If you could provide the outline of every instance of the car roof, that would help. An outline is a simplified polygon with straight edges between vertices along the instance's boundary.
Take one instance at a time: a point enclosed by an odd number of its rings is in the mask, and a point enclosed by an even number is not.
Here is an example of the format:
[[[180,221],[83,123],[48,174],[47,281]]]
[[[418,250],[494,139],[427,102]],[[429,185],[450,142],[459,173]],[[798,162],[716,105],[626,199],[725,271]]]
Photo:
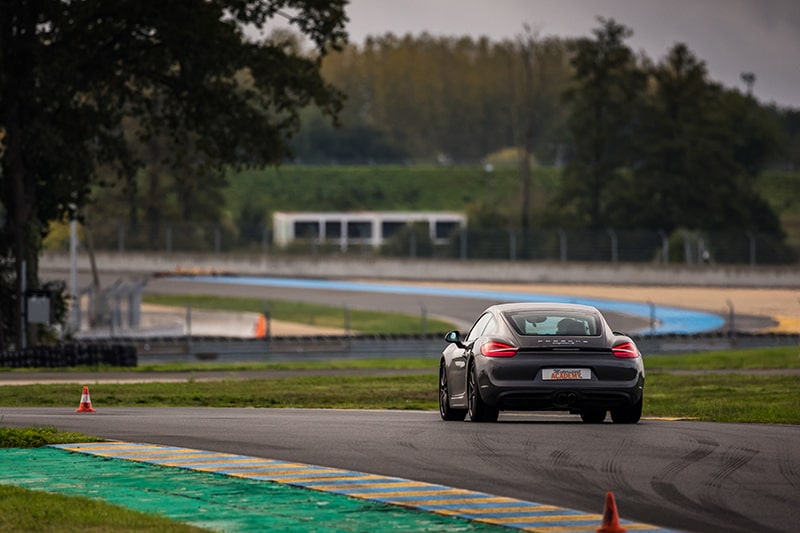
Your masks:
[[[590,312],[595,313],[599,313],[598,309],[592,306],[580,304],[560,302],[512,302],[492,305],[485,310],[488,311],[504,312],[525,311],[536,311],[540,310],[557,311]]]

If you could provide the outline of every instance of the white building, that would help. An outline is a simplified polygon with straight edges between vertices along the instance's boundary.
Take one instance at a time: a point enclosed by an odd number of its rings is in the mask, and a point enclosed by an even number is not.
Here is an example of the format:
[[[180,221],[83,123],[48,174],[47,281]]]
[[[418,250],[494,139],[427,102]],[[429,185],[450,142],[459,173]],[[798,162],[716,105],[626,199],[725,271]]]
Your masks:
[[[310,240],[315,239],[320,243],[338,243],[343,251],[350,245],[368,244],[376,248],[393,236],[397,231],[410,224],[423,223],[427,224],[431,241],[443,245],[456,229],[466,227],[467,218],[464,214],[451,212],[275,212],[273,216],[273,241],[275,245],[283,247],[295,240]]]

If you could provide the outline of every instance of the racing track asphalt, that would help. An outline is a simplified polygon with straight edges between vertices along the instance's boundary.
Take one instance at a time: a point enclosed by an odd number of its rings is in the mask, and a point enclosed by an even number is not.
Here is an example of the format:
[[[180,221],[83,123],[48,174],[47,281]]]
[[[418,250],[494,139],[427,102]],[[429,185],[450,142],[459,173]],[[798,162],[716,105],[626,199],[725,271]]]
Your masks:
[[[499,423],[442,422],[437,412],[292,409],[188,409],[104,408],[97,397],[94,414],[76,414],[72,408],[2,408],[3,425],[20,427],[47,425],[106,438],[191,448],[304,463],[416,480],[596,513],[607,491],[614,492],[622,517],[679,530],[705,533],[710,531],[785,533],[796,531],[796,513],[800,505],[800,428],[794,426],[722,424],[644,419],[638,425],[585,425],[575,416],[502,413]]]

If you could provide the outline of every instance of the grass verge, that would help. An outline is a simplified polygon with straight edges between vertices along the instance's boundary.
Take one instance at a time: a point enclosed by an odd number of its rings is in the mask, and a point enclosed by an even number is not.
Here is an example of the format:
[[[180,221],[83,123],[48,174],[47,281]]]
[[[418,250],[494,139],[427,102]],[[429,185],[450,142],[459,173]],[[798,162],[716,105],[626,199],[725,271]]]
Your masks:
[[[33,448],[55,444],[89,442],[96,442],[104,440],[78,433],[68,432],[62,432],[53,427],[47,427],[25,428],[0,428],[0,448]]]
[[[776,347],[772,348],[758,348],[727,351],[712,351],[699,353],[678,355],[655,355],[645,356],[644,362],[648,371],[673,370],[743,370],[800,368],[800,347]]]
[[[159,516],[137,512],[101,501],[82,497],[61,495],[29,490],[7,485],[0,485],[0,531],[51,533],[121,533],[151,531],[167,533],[179,533],[202,532],[206,530],[173,521]]]
[[[179,383],[95,384],[91,386],[91,399],[96,410],[106,407],[245,407],[352,408],[375,409],[432,409],[436,407],[437,389],[437,377],[432,369],[432,374],[389,377],[356,376],[319,377],[315,376],[272,379],[234,380],[219,382],[205,382],[189,380]],[[73,404],[64,402],[65,398],[77,401],[75,384],[52,384],[0,387],[0,406],[29,406],[58,407]]]
[[[644,410],[645,416],[654,416],[691,418],[704,421],[757,423],[800,424],[800,378],[796,375],[753,375],[749,374],[695,375],[677,375],[658,372],[647,374]]]
[[[309,325],[347,329],[369,334],[418,334],[424,332],[444,332],[456,328],[452,323],[428,317],[423,321],[422,316],[351,309],[309,303],[274,300],[269,300],[270,317],[274,319]],[[144,303],[208,310],[263,313],[265,309],[265,301],[260,299],[203,295],[145,295],[143,299]]]
[[[202,532],[206,530],[177,522],[155,515],[134,511],[98,500],[80,497],[55,494],[0,484],[0,531],[34,531],[44,533],[121,533],[149,531],[157,531],[167,533],[181,533]],[[0,428],[0,448],[33,448],[53,444],[84,442],[96,442],[104,440],[78,433],[61,432],[52,427],[31,428]]]

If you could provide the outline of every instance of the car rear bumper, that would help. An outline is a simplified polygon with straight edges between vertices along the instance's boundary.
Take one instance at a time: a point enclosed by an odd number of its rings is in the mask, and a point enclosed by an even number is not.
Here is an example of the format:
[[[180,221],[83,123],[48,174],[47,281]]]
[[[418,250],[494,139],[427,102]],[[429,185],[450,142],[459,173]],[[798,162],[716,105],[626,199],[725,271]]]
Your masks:
[[[526,390],[515,389],[509,390],[484,386],[481,390],[481,395],[486,403],[502,410],[546,410],[579,411],[590,409],[603,409],[608,410],[633,405],[642,399],[643,393],[643,388],[624,389],[607,389],[587,390],[565,388],[557,390],[542,390],[538,389]]]
[[[488,404],[503,410],[544,410],[581,411],[587,409],[613,409],[633,405],[643,399],[644,377],[642,373],[637,373],[633,379],[624,381],[602,382],[597,380],[551,381],[544,381],[540,379],[508,381],[500,382],[492,380],[490,372],[485,369],[478,372],[478,384],[482,398]]]

